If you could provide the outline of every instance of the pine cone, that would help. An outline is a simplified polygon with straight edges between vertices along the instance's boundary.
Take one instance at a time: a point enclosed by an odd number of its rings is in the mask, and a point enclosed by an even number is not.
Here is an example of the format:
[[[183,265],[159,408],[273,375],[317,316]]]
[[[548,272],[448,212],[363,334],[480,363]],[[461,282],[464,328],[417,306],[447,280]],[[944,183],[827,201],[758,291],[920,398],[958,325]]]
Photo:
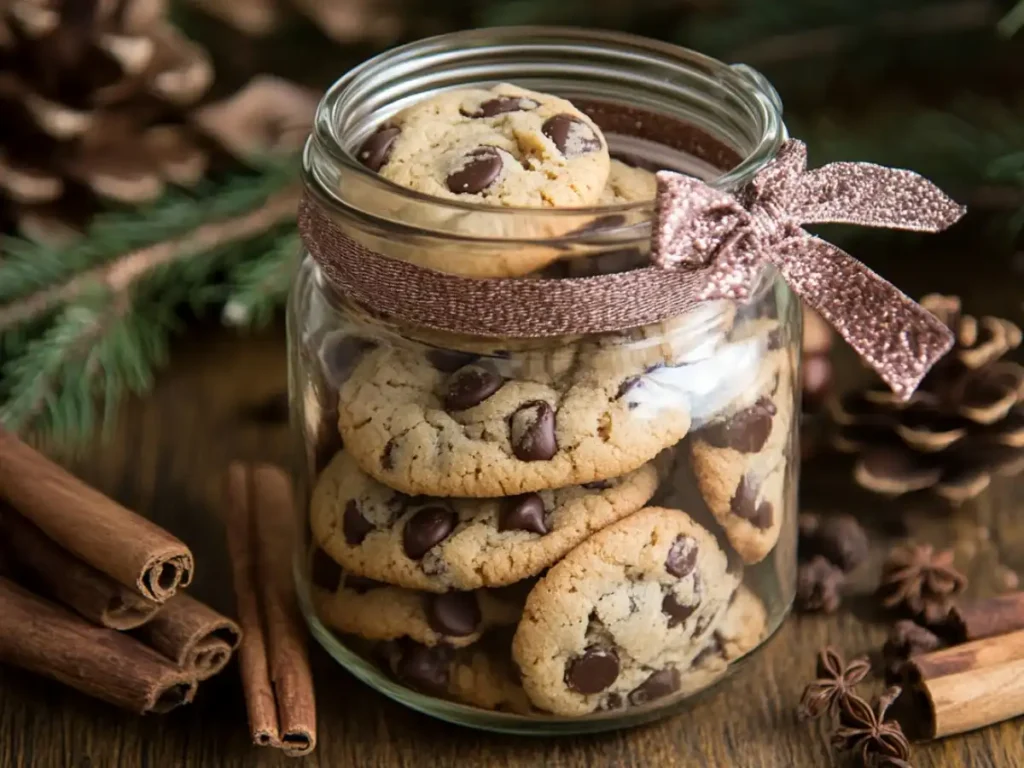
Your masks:
[[[1024,471],[1024,366],[1002,358],[1021,343],[1021,329],[1006,319],[962,315],[958,297],[934,295],[925,296],[920,303],[949,326],[957,340],[952,350],[938,362],[909,402],[901,402],[881,383],[831,401],[829,410],[835,427],[832,444],[841,451],[858,454],[854,472],[856,481],[866,489],[893,496],[926,488],[955,504],[971,499],[987,488],[993,475],[1011,475]]]
[[[140,204],[159,198],[168,184],[189,187],[204,177],[211,155],[225,150],[234,155],[250,154],[251,147],[227,146],[207,122],[192,120],[192,111],[213,81],[212,64],[203,49],[180,34],[167,20],[166,0],[0,0],[0,171],[0,231],[16,230],[29,238],[58,240],[84,227],[99,203]],[[309,109],[295,116],[308,126],[315,101],[309,96]]]
[[[194,5],[245,34],[252,36],[265,36],[277,29],[289,13],[297,13],[306,17],[319,27],[325,35],[336,42],[348,44],[364,42],[379,45],[393,43],[404,31],[404,18],[396,0],[190,0]]]

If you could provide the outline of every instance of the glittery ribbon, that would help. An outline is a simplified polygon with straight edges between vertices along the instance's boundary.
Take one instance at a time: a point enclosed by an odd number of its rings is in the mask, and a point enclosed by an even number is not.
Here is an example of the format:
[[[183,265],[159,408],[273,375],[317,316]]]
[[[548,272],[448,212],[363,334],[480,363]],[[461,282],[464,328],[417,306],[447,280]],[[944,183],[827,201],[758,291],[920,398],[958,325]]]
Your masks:
[[[808,172],[805,144],[790,139],[774,160],[734,196],[713,188],[698,179],[667,171],[658,172],[658,193],[651,252],[653,264],[665,269],[700,270],[705,279],[697,295],[701,300],[747,299],[765,262],[771,262],[806,303],[820,313],[901,398],[908,399],[929,369],[953,344],[952,332],[939,320],[876,273],[835,246],[804,231],[802,225],[818,223],[843,223],[937,233],[957,221],[965,210],[917,173],[864,163],[834,163]]]

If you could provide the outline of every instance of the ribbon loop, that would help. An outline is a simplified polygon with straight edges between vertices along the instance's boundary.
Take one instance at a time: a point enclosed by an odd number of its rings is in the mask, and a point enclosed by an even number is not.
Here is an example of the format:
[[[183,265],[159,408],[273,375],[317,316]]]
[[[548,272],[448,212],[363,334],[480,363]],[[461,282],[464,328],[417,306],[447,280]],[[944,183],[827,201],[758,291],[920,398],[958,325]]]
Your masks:
[[[834,163],[809,172],[805,145],[792,139],[784,144],[775,159],[735,196],[716,190],[696,179],[665,171],[657,173],[658,195],[652,239],[652,262],[660,268],[704,268],[706,280],[698,295],[705,300],[747,298],[765,262],[775,264],[792,288],[811,306],[820,312],[902,399],[908,399],[932,365],[948,351],[954,341],[948,328],[877,274],[836,247],[805,232],[801,225],[827,222],[937,232],[955,223],[965,211],[934,185],[916,173],[864,163]]]

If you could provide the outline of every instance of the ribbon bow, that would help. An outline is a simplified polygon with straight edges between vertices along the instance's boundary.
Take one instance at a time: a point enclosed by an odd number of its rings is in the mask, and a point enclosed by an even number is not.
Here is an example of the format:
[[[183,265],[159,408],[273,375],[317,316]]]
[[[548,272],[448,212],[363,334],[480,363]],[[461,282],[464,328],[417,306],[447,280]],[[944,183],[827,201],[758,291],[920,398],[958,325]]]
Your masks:
[[[804,231],[801,225],[827,222],[931,232],[938,232],[956,222],[966,211],[930,182],[913,172],[863,163],[838,162],[808,172],[805,144],[789,139],[772,162],[734,196],[711,187],[694,178],[666,171],[658,172],[658,193],[652,244],[652,262],[661,268],[704,268],[707,277],[698,298],[742,300],[749,296],[765,262],[770,262],[808,305],[817,310],[902,399],[908,399],[932,365],[952,347],[953,335],[943,323],[873,271],[837,247]]]

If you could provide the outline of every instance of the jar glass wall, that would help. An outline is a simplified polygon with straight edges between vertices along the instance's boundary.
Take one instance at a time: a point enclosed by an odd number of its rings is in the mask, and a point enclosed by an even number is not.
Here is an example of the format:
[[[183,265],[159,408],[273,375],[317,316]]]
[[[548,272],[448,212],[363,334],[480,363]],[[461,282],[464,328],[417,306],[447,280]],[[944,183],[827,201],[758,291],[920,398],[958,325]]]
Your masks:
[[[356,304],[331,286],[307,254],[295,279],[288,314],[290,381],[303,541],[295,563],[300,596],[314,635],[340,663],[370,685],[416,709],[463,724],[526,734],[603,730],[649,720],[683,708],[772,635],[791,605],[795,585],[799,304],[776,274],[767,270],[748,302],[712,301],[653,325],[618,332],[541,339],[495,338],[430,330]],[[635,269],[647,263],[653,201],[577,209],[506,209],[431,198],[389,183],[356,162],[352,150],[397,110],[438,91],[506,82],[568,98],[600,125],[612,153],[639,167],[681,170],[724,189],[738,189],[771,159],[785,137],[777,96],[759,75],[673,47],[619,34],[538,29],[495,29],[450,35],[406,46],[372,60],[340,80],[323,99],[305,157],[307,188],[351,239],[391,258],[471,278],[581,277]]]

